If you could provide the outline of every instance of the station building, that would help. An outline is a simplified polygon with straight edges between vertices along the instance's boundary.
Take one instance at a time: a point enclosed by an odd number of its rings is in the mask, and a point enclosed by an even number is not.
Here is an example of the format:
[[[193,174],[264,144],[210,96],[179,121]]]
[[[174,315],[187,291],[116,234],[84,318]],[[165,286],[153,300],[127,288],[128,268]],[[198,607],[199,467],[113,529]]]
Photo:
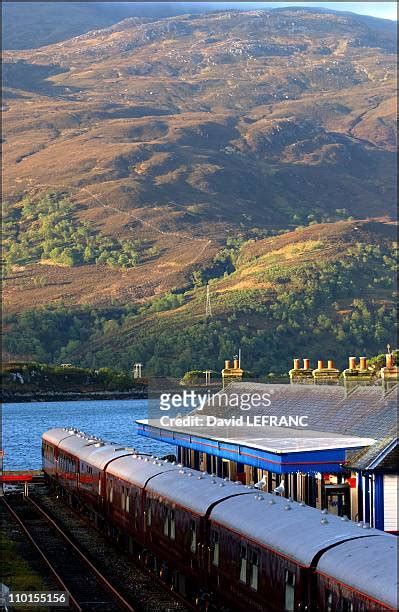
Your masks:
[[[165,424],[159,419],[142,420],[137,422],[139,434],[173,445],[177,450],[177,458],[183,465],[249,484],[262,483],[262,489],[271,492],[283,482],[284,488],[283,495],[335,514],[349,516],[352,520],[361,521],[382,530],[398,533],[397,503],[398,489],[397,384],[363,385],[299,384],[268,384],[253,382],[241,382],[234,377],[231,382],[212,397],[202,410],[196,409],[177,424]]]

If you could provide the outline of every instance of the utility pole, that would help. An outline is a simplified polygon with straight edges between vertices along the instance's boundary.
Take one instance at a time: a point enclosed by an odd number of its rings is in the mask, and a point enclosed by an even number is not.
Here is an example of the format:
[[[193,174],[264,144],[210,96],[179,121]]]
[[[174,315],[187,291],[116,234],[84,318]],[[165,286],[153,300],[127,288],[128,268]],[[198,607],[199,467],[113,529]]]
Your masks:
[[[211,303],[210,296],[210,291],[209,284],[207,284],[206,293],[206,318],[210,318],[212,315]]]
[[[205,383],[206,385],[210,385],[211,373],[211,371],[210,370],[206,370],[205,372],[204,370],[205,378]]]
[[[142,376],[142,363],[135,363],[134,366],[134,370],[133,375],[135,379],[141,378]]]

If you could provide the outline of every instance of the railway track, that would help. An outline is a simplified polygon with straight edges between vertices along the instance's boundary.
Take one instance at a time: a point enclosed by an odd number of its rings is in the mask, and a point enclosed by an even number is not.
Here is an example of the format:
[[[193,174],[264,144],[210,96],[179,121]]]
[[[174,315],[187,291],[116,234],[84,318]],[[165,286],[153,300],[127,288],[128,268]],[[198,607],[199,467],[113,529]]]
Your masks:
[[[18,494],[7,498],[2,497],[2,503],[24,533],[27,539],[48,568],[52,576],[62,591],[66,591],[69,596],[69,609],[81,611],[98,611],[111,612],[118,610],[136,611],[131,604],[94,565],[83,551],[39,504],[30,498]]]

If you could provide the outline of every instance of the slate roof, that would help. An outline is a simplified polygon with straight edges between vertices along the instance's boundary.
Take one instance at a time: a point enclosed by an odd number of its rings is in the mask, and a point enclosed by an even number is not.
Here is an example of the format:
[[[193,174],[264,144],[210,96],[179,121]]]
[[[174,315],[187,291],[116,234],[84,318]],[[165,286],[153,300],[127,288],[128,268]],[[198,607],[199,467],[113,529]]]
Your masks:
[[[397,471],[399,462],[399,449],[396,427],[389,433],[392,435],[388,435],[371,446],[364,448],[359,451],[354,451],[348,458],[348,465],[357,469],[381,469],[392,472]]]
[[[202,411],[194,410],[191,414],[208,414],[225,418],[242,414],[270,415],[283,416],[308,415],[308,428],[313,430],[379,439],[383,439],[397,422],[397,387],[386,395],[380,386],[359,386],[348,392],[341,386],[267,384],[246,382],[248,383],[231,383],[223,393],[230,397],[233,393],[242,396],[269,393],[271,403],[270,407],[260,407],[251,405],[249,410],[243,411],[235,406],[226,405],[229,400],[222,398],[220,407],[215,401],[213,406],[208,403]]]
[[[202,411],[194,410],[191,414],[211,415],[225,419],[239,414],[289,416],[308,415],[308,430],[343,435],[375,439],[375,443],[359,451],[352,451],[350,458],[350,467],[366,470],[397,437],[397,420],[398,414],[397,401],[398,385],[386,393],[381,386],[358,386],[348,390],[341,386],[267,384],[248,382],[242,383],[236,382],[229,385],[223,392],[219,392],[221,402],[215,401],[206,405]],[[249,399],[250,409],[245,411],[231,405],[232,394],[237,394],[242,398]],[[271,405],[267,407],[253,405],[250,398],[257,394],[261,394],[269,393]],[[297,433],[302,430],[296,429]]]

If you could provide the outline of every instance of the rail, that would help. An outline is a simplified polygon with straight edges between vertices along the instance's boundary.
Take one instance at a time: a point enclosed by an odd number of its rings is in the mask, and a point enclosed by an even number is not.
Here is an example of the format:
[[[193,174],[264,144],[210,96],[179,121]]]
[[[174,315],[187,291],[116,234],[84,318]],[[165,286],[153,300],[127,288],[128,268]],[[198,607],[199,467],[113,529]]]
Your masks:
[[[49,514],[34,501],[28,497],[23,497],[24,501],[29,503],[61,537],[73,550],[94,575],[104,590],[108,591],[118,605],[119,609],[131,612],[136,612],[132,606],[110,582],[94,565],[85,554],[71,539]],[[45,553],[30,532],[23,519],[14,510],[4,497],[1,499],[9,512],[22,528],[27,537],[39,554],[49,568],[52,574],[62,589],[68,593],[70,602],[74,609],[80,611],[84,610],[76,598],[72,594],[70,589],[65,583]]]

